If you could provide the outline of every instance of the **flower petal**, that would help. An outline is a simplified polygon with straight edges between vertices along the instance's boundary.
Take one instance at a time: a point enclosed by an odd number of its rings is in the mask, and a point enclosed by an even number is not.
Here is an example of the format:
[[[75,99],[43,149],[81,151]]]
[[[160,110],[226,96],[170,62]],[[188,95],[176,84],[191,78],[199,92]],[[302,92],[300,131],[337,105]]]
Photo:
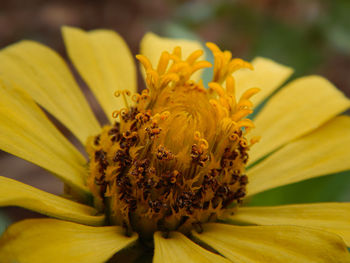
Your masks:
[[[4,79],[16,84],[19,87],[27,92],[30,96],[71,130],[84,145],[87,137],[100,132],[100,126],[97,121],[84,97],[63,59],[56,53],[48,47],[32,41],[23,41],[3,49],[0,53],[0,76]]]
[[[165,262],[169,263],[186,262],[192,263],[205,262],[209,263],[214,262],[230,262],[222,256],[215,254],[201,247],[192,241],[182,234],[178,232],[171,232],[169,238],[164,238],[160,232],[156,232],[154,235],[155,250],[154,254],[153,263],[161,263]]]
[[[68,54],[81,76],[91,89],[101,105],[109,119],[112,121],[112,112],[121,108],[125,107],[123,101],[115,98],[114,94],[116,90],[127,90],[133,93],[137,91],[136,82],[136,70],[131,53],[125,42],[116,32],[109,30],[95,30],[90,32],[86,32],[80,29],[65,26],[62,31]]]
[[[9,227],[0,240],[0,257],[4,263],[17,262],[26,263],[57,262],[74,263],[78,262],[91,263],[104,262],[118,251],[130,245],[135,242],[137,238],[137,233],[130,237],[126,237],[122,228],[117,226],[99,227],[92,227],[69,222],[52,219],[32,219],[19,222]]]
[[[203,50],[204,48],[199,42],[194,40],[180,39],[176,39],[161,37],[153,33],[149,32],[144,35],[144,36],[140,44],[140,53],[148,58],[152,64],[153,68],[156,68],[161,55],[163,51],[167,51],[172,54],[174,48],[178,46],[181,47],[182,53],[182,57],[186,58],[192,53],[197,50]],[[201,75],[201,71],[197,71],[192,77],[193,80],[198,81]],[[144,71],[142,67],[142,72],[144,76]],[[203,59],[203,56],[198,59]]]
[[[350,263],[350,255],[342,239],[334,234],[310,228],[291,226],[235,226],[215,223],[213,224],[205,224],[203,233],[199,234],[193,231],[193,235],[201,241],[209,245],[229,259],[234,262],[250,263],[265,262],[275,263],[290,262],[307,263],[311,262],[324,263]]]
[[[35,211],[52,217],[89,225],[102,225],[104,222],[104,215],[97,215],[98,211],[89,206],[83,205],[78,203],[40,190],[36,188],[6,177],[0,176],[0,206],[17,206]]]
[[[350,152],[350,117],[346,116],[339,116],[334,119],[315,131],[283,147],[252,168],[248,170],[249,183],[247,186],[248,195],[253,195],[262,191],[284,185],[304,180],[315,177],[334,173],[350,169],[350,164],[349,160]]]
[[[279,64],[267,58],[257,57],[250,63],[254,66],[254,70],[246,69],[241,69],[235,72],[233,75],[235,79],[236,85],[237,98],[239,98],[244,92],[250,88],[254,88],[256,87],[261,89],[260,92],[252,97],[251,100],[256,107],[259,104],[267,97],[283,84],[293,73],[293,69],[289,67]]]
[[[29,96],[20,90],[11,88],[6,82],[3,86],[0,84],[0,149],[15,155],[26,160],[34,163],[54,173],[66,183],[74,188],[87,191],[85,184],[86,171],[85,167],[86,161],[83,157],[62,134],[58,131],[41,110]]]
[[[350,107],[350,101],[328,81],[322,77],[314,76],[310,76],[295,80],[289,84],[269,100],[265,106],[254,121],[256,128],[252,130],[251,136],[261,135],[261,141],[252,147],[250,152],[251,158],[251,163],[257,160],[281,146],[319,127],[330,119],[344,111]]]
[[[231,220],[254,224],[263,225],[293,225],[318,228],[340,235],[344,240],[348,247],[350,247],[350,203],[315,203],[313,204],[289,205],[266,207],[243,207],[238,210],[237,213],[230,217]]]

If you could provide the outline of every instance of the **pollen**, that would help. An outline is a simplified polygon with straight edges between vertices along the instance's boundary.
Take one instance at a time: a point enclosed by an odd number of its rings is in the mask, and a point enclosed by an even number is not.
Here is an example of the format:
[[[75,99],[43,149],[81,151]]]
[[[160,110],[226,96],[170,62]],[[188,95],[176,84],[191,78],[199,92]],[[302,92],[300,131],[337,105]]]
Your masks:
[[[260,90],[253,88],[245,91],[239,99],[235,96],[235,81],[231,73],[242,68],[253,69],[252,65],[240,59],[233,59],[230,52],[220,50],[214,43],[207,43],[215,58],[213,80],[204,88],[203,81],[194,79],[194,73],[208,67],[212,67],[211,63],[200,60],[203,54],[203,50],[198,50],[183,59],[181,47],[175,47],[172,53],[166,51],[161,54],[158,64],[155,69],[144,55],[137,56],[144,69],[147,88],[139,94],[131,94],[127,91],[117,91],[114,95],[123,99],[125,107],[112,113],[115,120],[114,125],[104,126],[100,134],[89,138],[86,147],[90,159],[88,184],[94,196],[95,207],[107,214],[111,224],[123,225],[127,232],[136,231],[143,237],[151,237],[156,230],[171,231],[176,230],[187,234],[192,228],[201,229],[201,224],[222,219],[240,205],[246,194],[247,177],[244,171],[249,158],[248,151],[258,138],[247,139],[247,134],[255,126],[247,116],[252,113],[252,103],[249,99]]]

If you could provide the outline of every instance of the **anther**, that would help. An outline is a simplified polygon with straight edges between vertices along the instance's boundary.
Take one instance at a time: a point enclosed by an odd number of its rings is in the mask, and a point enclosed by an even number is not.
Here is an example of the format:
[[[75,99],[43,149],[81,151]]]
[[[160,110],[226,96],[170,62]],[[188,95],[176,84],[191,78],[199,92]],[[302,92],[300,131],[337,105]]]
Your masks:
[[[174,159],[174,155],[164,147],[165,146],[160,145],[157,150],[157,158],[160,160],[169,161],[167,160],[172,160]]]

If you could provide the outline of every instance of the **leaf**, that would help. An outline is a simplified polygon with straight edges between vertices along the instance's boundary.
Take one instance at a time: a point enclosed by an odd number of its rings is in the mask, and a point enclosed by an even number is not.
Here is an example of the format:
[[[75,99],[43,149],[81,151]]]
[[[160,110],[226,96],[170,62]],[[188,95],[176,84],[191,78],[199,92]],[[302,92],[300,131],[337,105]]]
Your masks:
[[[249,203],[249,205],[256,206],[261,206],[289,204],[321,202],[350,202],[350,171],[343,172],[327,176],[316,178],[269,190],[261,193],[254,196]]]

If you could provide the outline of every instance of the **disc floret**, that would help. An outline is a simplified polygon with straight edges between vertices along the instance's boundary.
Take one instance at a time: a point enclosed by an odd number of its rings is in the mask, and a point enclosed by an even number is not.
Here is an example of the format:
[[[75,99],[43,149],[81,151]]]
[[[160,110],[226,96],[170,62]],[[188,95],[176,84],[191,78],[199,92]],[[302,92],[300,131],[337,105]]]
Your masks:
[[[125,100],[125,108],[114,112],[113,116],[119,119],[113,125],[104,127],[100,134],[88,140],[87,149],[90,159],[88,184],[95,197],[95,206],[107,213],[112,224],[122,225],[129,231],[133,230],[146,237],[158,230],[170,231],[177,230],[186,233],[194,227],[200,229],[202,223],[214,221],[233,211],[231,209],[241,203],[246,193],[247,177],[245,173],[245,167],[248,161],[248,150],[257,139],[248,142],[246,135],[254,125],[247,117],[252,111],[251,97],[259,90],[255,88],[247,90],[237,101],[235,95],[235,83],[232,73],[241,68],[252,68],[251,64],[239,59],[231,59],[231,54],[227,51],[222,52],[216,45],[209,43],[208,47],[212,50],[215,59],[213,80],[209,85],[209,89],[205,89],[201,81],[195,81],[192,74],[211,65],[208,61],[197,61],[204,53],[199,49],[183,60],[180,48],[176,47],[171,54],[167,52],[162,53],[157,68],[153,68],[149,60],[143,55],[137,55],[145,70],[147,88],[140,93],[132,95],[126,91],[119,91],[115,94]],[[129,98],[135,103],[132,107],[128,102]]]

